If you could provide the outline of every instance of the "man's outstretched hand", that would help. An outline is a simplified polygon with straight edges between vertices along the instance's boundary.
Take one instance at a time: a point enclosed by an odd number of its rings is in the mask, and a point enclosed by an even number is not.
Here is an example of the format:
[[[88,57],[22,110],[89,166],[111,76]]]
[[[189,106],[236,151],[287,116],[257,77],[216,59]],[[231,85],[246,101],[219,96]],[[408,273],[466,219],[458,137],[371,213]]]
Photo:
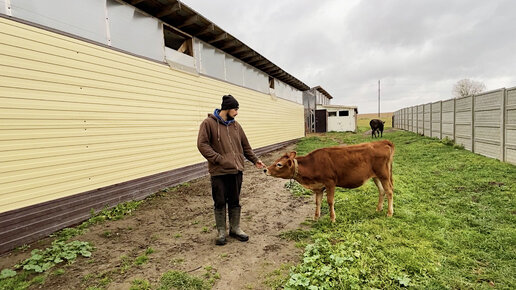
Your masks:
[[[256,168],[261,169],[268,167],[260,160],[258,160],[255,164]]]

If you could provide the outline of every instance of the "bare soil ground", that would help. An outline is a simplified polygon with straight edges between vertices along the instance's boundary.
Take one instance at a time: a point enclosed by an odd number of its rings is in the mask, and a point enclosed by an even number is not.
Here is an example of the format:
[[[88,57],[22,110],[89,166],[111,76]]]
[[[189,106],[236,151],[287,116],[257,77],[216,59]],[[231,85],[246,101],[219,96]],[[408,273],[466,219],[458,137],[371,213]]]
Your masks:
[[[241,226],[250,235],[249,242],[241,242],[229,237],[226,246],[214,246],[215,233],[210,181],[208,176],[194,180],[172,192],[160,194],[151,199],[147,199],[133,214],[117,221],[111,221],[90,227],[86,233],[73,239],[91,242],[96,248],[91,258],[78,258],[76,262],[70,265],[59,265],[51,270],[62,269],[66,272],[61,275],[48,275],[45,282],[41,287],[47,289],[83,289],[94,286],[110,289],[129,289],[134,279],[145,279],[157,286],[161,275],[170,270],[184,271],[201,278],[207,272],[205,267],[210,266],[221,276],[217,279],[212,289],[268,289],[264,281],[270,273],[286,263],[296,264],[303,250],[295,247],[295,242],[282,239],[279,235],[283,232],[303,227],[302,222],[312,217],[314,206],[312,198],[296,197],[284,188],[285,180],[265,176],[262,170],[257,169],[247,162],[245,169],[241,200],[242,210]],[[30,250],[36,247],[41,248],[50,243],[50,238],[36,243],[24,252],[14,251],[0,258],[0,268],[10,267],[30,255]],[[260,157],[268,165],[284,152],[294,148],[290,147]],[[155,252],[148,255],[149,260],[141,265],[131,264],[137,257],[143,254],[150,246]]]

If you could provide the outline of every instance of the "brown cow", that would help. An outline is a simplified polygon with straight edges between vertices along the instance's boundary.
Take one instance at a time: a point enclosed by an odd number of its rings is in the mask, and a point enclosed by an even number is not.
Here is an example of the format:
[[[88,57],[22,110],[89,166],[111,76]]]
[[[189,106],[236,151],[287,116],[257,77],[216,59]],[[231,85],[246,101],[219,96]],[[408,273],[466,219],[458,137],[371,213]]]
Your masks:
[[[379,191],[379,199],[376,211],[383,210],[384,195],[387,194],[388,204],[387,216],[393,216],[393,193],[392,166],[394,151],[394,144],[387,140],[374,142],[347,146],[339,146],[317,149],[304,156],[296,157],[296,152],[286,153],[273,164],[264,170],[267,175],[287,179],[294,179],[307,188],[315,192],[316,202],[315,221],[320,217],[320,208],[324,189],[327,193],[327,200],[330,210],[330,220],[335,223],[334,198],[335,187],[350,188],[356,188],[362,185],[372,177]]]

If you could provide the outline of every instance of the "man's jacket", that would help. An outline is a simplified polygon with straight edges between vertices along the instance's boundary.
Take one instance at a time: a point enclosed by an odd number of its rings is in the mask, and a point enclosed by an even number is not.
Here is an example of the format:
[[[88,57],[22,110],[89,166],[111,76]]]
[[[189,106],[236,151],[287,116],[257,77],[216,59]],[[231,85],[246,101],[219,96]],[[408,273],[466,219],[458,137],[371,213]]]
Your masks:
[[[198,136],[197,145],[199,151],[208,161],[209,172],[212,176],[228,174],[234,174],[244,170],[244,156],[255,165],[258,160],[253,151],[241,126],[235,120],[225,121],[217,114],[221,111],[216,109],[213,114],[209,114],[207,118],[201,123]]]

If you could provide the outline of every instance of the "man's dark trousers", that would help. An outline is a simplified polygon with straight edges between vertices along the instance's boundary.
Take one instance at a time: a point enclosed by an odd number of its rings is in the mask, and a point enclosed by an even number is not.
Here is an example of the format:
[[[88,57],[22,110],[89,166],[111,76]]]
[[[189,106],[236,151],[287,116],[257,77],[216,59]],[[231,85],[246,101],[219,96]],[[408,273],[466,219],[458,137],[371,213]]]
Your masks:
[[[226,202],[228,205],[228,209],[236,208],[240,208],[239,199],[241,188],[243,176],[242,172],[235,174],[230,174],[215,176],[211,177],[212,192],[212,196],[214,201],[214,205],[215,209],[226,209]]]

